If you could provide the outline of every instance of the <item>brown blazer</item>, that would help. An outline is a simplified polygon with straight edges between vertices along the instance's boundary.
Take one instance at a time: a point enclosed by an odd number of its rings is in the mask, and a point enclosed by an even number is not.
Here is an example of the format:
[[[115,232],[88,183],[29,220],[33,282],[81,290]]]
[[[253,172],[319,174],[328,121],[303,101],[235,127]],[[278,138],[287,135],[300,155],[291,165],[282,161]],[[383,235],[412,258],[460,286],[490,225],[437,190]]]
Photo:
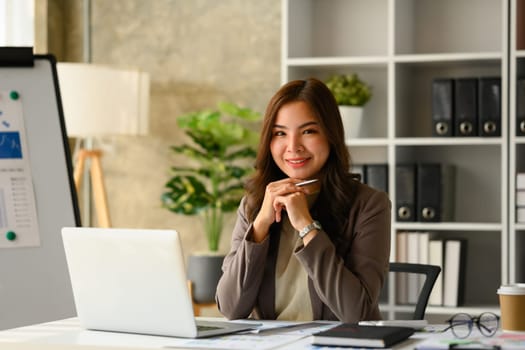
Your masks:
[[[337,256],[336,248],[323,229],[314,237],[306,247],[302,246],[294,253],[306,271],[309,277],[308,284],[314,320],[337,320],[345,322],[356,322],[360,320],[375,320],[381,318],[378,306],[378,299],[388,269],[390,250],[390,227],[391,203],[386,193],[375,190],[363,184],[359,184],[356,193],[356,198],[348,216],[349,223],[344,234],[346,238],[343,256]],[[222,267],[223,273],[217,288],[216,299],[220,312],[229,319],[239,319],[251,316],[260,319],[275,319],[275,270],[279,240],[279,234],[272,231],[262,243],[255,243],[252,239],[253,229],[245,214],[243,199],[239,208],[237,220],[232,235],[231,250],[225,258]]]

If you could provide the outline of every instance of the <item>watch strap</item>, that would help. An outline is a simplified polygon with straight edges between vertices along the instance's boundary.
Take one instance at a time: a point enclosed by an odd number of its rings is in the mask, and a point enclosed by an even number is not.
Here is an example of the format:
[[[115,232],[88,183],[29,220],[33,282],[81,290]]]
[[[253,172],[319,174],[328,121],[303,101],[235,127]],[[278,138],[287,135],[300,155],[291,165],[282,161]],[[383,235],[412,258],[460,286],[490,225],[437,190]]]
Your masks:
[[[319,222],[319,221],[314,220],[312,223],[306,226],[302,229],[299,232],[299,236],[300,238],[304,238],[309,232],[315,229],[320,230],[322,229],[321,225]]]

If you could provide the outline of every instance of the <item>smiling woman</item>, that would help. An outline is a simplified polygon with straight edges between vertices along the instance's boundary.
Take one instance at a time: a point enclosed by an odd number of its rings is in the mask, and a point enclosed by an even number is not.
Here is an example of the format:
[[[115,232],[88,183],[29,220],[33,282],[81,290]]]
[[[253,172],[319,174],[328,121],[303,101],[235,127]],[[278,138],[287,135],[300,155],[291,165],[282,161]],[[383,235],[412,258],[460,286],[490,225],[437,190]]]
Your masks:
[[[316,79],[291,81],[280,88],[270,100],[264,117],[254,174],[247,182],[245,196],[239,207],[237,221],[232,235],[231,250],[224,260],[216,298],[220,311],[230,319],[253,317],[264,319],[297,320],[337,320],[346,322],[379,319],[378,298],[387,271],[390,251],[390,202],[386,194],[362,184],[349,172],[350,158],[344,139],[342,124],[336,101],[324,83]],[[313,179],[318,180],[302,186],[297,185]]]

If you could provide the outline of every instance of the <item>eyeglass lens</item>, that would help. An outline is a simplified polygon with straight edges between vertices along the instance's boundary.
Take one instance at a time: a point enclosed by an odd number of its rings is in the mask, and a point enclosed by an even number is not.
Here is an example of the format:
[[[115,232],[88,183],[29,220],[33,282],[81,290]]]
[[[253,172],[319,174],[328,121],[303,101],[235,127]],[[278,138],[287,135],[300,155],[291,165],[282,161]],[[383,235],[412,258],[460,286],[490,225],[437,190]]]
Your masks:
[[[478,328],[483,335],[488,337],[493,336],[496,332],[499,325],[499,321],[498,316],[494,314],[489,312],[485,312],[478,317],[472,317],[465,313],[460,313],[453,316],[449,321],[453,334],[458,338],[465,338],[469,336],[472,330],[474,322]]]
[[[481,333],[486,336],[493,336],[496,332],[498,328],[499,324],[499,321],[498,316],[492,313],[486,312],[487,313],[483,313],[479,316],[477,325]]]

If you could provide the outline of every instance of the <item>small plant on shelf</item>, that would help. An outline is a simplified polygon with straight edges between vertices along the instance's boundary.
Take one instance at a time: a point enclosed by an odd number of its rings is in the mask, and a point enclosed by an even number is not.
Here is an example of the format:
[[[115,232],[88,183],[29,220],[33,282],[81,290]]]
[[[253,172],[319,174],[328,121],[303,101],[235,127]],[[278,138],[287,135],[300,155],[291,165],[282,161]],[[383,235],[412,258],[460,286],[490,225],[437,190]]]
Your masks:
[[[372,96],[371,87],[361,80],[357,74],[353,73],[348,75],[342,74],[334,75],[327,79],[325,83],[334,96],[338,105],[347,106],[364,106],[369,101]]]

